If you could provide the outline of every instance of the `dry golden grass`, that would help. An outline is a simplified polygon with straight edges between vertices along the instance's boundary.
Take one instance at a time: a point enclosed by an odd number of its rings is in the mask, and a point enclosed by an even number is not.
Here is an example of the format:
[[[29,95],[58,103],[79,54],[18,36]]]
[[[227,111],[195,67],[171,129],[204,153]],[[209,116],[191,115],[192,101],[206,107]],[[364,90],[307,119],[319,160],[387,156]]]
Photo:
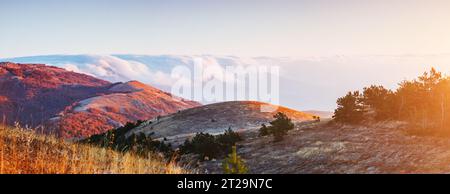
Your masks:
[[[147,158],[139,157],[130,153],[122,153],[108,149],[81,144],[68,142],[51,136],[39,135],[29,130],[23,129],[18,127],[12,128],[2,127],[0,124],[0,174],[157,174],[166,173],[173,174],[188,173],[190,172],[172,162],[168,163],[156,154],[152,155]]]

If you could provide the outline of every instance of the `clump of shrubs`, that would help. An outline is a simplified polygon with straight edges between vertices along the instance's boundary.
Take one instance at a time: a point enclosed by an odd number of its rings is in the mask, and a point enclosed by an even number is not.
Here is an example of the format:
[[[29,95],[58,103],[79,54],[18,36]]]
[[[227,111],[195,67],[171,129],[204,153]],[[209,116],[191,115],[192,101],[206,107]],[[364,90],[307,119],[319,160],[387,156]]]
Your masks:
[[[150,136],[152,135],[146,135],[142,133],[138,134],[134,134],[125,139],[124,143],[117,145],[120,146],[122,151],[130,151],[130,150],[134,152],[145,156],[146,155],[150,152],[159,152],[164,154],[167,156],[172,156],[173,152],[171,145],[157,140],[155,140]]]
[[[231,148],[238,142],[242,140],[242,138],[239,133],[235,132],[230,128],[222,134],[216,136],[206,133],[197,133],[191,140],[187,139],[184,144],[180,146],[180,154],[186,154],[191,153],[199,155],[200,159],[208,159],[217,158],[221,156],[225,155],[231,152],[232,150]]]
[[[152,134],[148,135],[142,134],[133,134],[127,137],[125,134],[131,130],[139,126],[144,121],[138,121],[135,123],[130,123],[130,122],[123,126],[106,132],[102,134],[94,135],[88,138],[81,141],[83,143],[87,143],[102,147],[111,148],[123,152],[131,151],[138,154],[143,156],[147,156],[151,152],[159,152],[163,153],[167,156],[172,156],[173,150],[170,144],[166,144],[162,142],[155,140],[151,137]]]
[[[270,122],[270,126],[266,126],[264,123],[262,126],[259,130],[259,134],[260,136],[264,136],[273,135],[274,137],[274,141],[281,141],[287,133],[288,131],[293,129],[294,125],[290,118],[285,115],[284,113],[280,112],[279,112],[273,116],[275,120],[274,120]]]
[[[313,118],[315,122],[320,122],[321,120],[320,116],[315,116],[314,114]]]
[[[81,141],[81,142],[95,144],[104,147],[113,147],[116,145],[120,144],[125,141],[125,134],[136,127],[137,127],[143,123],[143,121],[139,120],[138,121],[134,123],[130,122],[127,123],[123,126],[108,131],[104,133],[100,134],[93,135]]]

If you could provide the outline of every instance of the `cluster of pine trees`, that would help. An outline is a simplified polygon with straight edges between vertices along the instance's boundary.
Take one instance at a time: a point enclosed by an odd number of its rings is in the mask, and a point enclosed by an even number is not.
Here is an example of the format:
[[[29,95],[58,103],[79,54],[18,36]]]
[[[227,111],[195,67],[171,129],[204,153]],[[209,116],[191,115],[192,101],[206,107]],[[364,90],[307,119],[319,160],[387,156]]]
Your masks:
[[[152,134],[148,135],[142,134],[134,134],[127,137],[124,135],[144,122],[139,120],[135,123],[131,122],[126,123],[125,125],[115,129],[110,130],[104,133],[100,134],[93,135],[88,138],[78,141],[81,143],[86,143],[94,145],[101,147],[110,148],[122,152],[126,152],[130,151],[141,156],[147,157],[150,153],[159,152],[164,154],[167,157],[171,157],[174,152],[171,145],[167,144],[163,141],[159,141],[152,138]]]
[[[197,154],[202,161],[206,158],[211,159],[230,153],[232,150],[232,146],[235,146],[237,142],[241,141],[244,139],[237,133],[230,128],[222,134],[218,135],[213,135],[206,133],[198,133],[191,139],[186,139],[183,145],[180,146],[180,154],[187,154],[192,153]]]
[[[443,129],[450,124],[450,77],[444,76],[433,68],[429,72],[425,72],[415,80],[406,80],[400,83],[398,88],[395,91],[387,89],[382,86],[377,86],[373,85],[369,87],[365,87],[362,92],[358,91],[349,92],[344,96],[337,100],[337,108],[334,113],[333,119],[337,122],[354,124],[359,123],[367,119],[372,119],[376,121],[397,120],[405,121],[422,129]]]

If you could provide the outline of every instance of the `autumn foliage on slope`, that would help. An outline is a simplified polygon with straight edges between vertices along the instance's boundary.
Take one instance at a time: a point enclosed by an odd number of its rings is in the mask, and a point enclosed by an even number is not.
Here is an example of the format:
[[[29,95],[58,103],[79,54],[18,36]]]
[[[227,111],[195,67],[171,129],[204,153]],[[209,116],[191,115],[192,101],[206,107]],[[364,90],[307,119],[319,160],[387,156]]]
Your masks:
[[[195,107],[200,105],[199,103],[182,99],[176,99],[170,94],[136,81],[131,81],[124,83],[117,83],[108,90],[112,93],[83,100],[67,108],[61,113],[57,123],[62,137],[86,137],[95,134],[99,134],[124,125],[129,122],[134,122],[140,120],[148,120],[160,116],[176,112],[180,110]]]
[[[54,137],[39,135],[29,130],[20,128],[8,128],[0,126],[0,174],[106,174],[119,174],[123,173],[127,174],[164,173],[177,174],[190,172],[172,162],[167,162],[160,156],[156,154],[149,154],[148,157],[140,157],[131,153],[122,153],[109,149],[97,147],[85,144],[70,143]]]
[[[67,71],[60,68],[38,64],[20,64],[4,62],[0,63],[0,122],[11,126],[17,122],[24,126],[28,126],[32,128],[39,128],[39,132],[55,134],[67,138],[82,138],[116,128],[130,122],[151,119],[157,116],[176,112],[180,110],[200,105],[199,103],[174,97],[170,94],[136,81],[132,81],[124,83],[112,83],[83,74]]]
[[[11,125],[17,122],[33,127],[44,124],[49,119],[61,111],[67,106],[79,100],[99,95],[105,93],[110,83],[93,77],[82,74],[67,71],[60,68],[38,64],[0,63],[0,116],[5,118],[5,123]]]

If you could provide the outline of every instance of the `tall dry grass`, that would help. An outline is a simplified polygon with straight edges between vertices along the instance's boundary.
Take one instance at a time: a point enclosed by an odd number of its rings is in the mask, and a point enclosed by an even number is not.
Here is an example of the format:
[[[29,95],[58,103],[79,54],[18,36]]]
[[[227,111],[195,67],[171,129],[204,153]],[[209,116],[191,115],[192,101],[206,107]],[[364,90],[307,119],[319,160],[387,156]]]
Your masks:
[[[95,147],[88,145],[68,142],[51,136],[39,135],[29,130],[18,127],[4,127],[0,125],[0,174],[111,174],[149,174],[162,173],[177,174],[190,172],[172,162],[166,162],[156,154],[151,155],[147,158],[139,157],[130,153],[121,153],[110,149]]]

